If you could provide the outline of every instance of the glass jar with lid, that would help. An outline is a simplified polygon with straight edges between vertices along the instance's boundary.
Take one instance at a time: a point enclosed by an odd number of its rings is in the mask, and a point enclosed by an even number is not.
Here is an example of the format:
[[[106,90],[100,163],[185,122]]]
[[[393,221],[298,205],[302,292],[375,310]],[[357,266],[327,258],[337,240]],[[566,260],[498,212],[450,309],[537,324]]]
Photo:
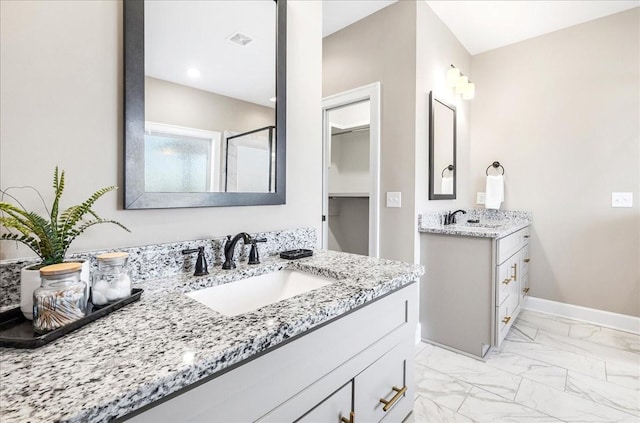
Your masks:
[[[112,252],[103,254],[96,256],[98,265],[98,270],[93,274],[92,289],[92,303],[95,305],[104,305],[127,297],[131,295],[131,280],[130,271],[127,266],[128,257],[128,253],[122,252]]]
[[[67,325],[85,316],[87,305],[86,283],[80,280],[81,270],[81,263],[70,262],[46,266],[40,269],[41,286],[33,292],[33,330],[39,333],[45,333]]]

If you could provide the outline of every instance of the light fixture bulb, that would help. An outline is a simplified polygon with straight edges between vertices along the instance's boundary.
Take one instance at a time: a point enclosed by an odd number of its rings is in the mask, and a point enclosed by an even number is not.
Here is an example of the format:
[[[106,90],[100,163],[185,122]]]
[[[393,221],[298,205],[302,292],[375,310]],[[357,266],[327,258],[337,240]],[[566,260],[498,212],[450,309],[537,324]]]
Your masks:
[[[468,83],[468,77],[464,75],[463,75],[458,78],[458,82],[456,86],[456,92],[457,94],[461,94],[464,92],[465,88]]]
[[[190,68],[187,72],[188,76],[192,78],[197,78],[200,76],[200,72],[198,69],[194,68]]]
[[[457,68],[453,67],[451,67],[447,72],[447,84],[451,87],[455,87],[457,84],[458,80],[460,76],[460,72]]]
[[[469,82],[466,86],[463,92],[462,97],[463,99],[468,100],[473,99],[475,96],[475,84],[471,82]]]

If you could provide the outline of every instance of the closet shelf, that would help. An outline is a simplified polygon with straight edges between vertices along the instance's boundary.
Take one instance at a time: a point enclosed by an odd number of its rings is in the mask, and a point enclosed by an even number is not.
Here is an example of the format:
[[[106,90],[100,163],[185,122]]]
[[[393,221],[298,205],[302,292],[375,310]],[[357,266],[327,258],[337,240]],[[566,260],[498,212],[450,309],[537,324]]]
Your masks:
[[[331,192],[327,195],[331,198],[367,198],[369,197],[369,193],[365,192]]]

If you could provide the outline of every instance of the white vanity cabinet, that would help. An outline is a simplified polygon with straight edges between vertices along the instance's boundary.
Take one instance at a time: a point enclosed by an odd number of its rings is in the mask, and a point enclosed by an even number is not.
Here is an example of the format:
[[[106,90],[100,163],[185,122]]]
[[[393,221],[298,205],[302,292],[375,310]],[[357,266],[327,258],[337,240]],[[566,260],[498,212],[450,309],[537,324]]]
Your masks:
[[[511,327],[520,310],[521,305],[528,290],[529,236],[529,227],[527,227],[496,241],[497,258],[496,281],[496,328],[497,340],[496,345],[500,345]]]
[[[427,269],[421,281],[420,294],[420,307],[421,337],[426,341],[452,348],[482,358],[492,346],[499,346],[515,320],[528,291],[529,235],[529,225],[519,230],[499,239],[485,237],[430,233],[422,233],[421,238],[421,262]]]
[[[165,401],[155,404],[130,417],[129,421],[138,422],[176,421],[185,422],[218,421],[223,422],[336,422],[400,422],[412,411],[414,391],[413,366],[415,328],[417,323],[417,283],[412,283],[289,341],[221,375],[196,384]]]

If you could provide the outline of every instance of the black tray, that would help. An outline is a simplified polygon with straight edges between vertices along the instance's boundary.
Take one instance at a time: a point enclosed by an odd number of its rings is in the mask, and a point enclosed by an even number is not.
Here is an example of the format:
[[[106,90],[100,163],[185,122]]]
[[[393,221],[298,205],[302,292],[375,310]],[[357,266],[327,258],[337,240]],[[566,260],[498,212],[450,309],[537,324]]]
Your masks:
[[[313,251],[308,249],[296,249],[294,250],[290,250],[281,252],[280,255],[281,258],[286,259],[292,260],[311,256],[313,255]]]
[[[82,318],[70,324],[54,330],[45,334],[39,334],[35,332],[32,327],[32,321],[25,318],[21,312],[19,307],[0,313],[0,347],[4,347],[28,349],[37,348],[46,344],[89,323],[139,299],[143,291],[142,289],[133,289],[130,296],[117,301],[113,303],[102,306],[97,306],[89,302],[87,314]]]

